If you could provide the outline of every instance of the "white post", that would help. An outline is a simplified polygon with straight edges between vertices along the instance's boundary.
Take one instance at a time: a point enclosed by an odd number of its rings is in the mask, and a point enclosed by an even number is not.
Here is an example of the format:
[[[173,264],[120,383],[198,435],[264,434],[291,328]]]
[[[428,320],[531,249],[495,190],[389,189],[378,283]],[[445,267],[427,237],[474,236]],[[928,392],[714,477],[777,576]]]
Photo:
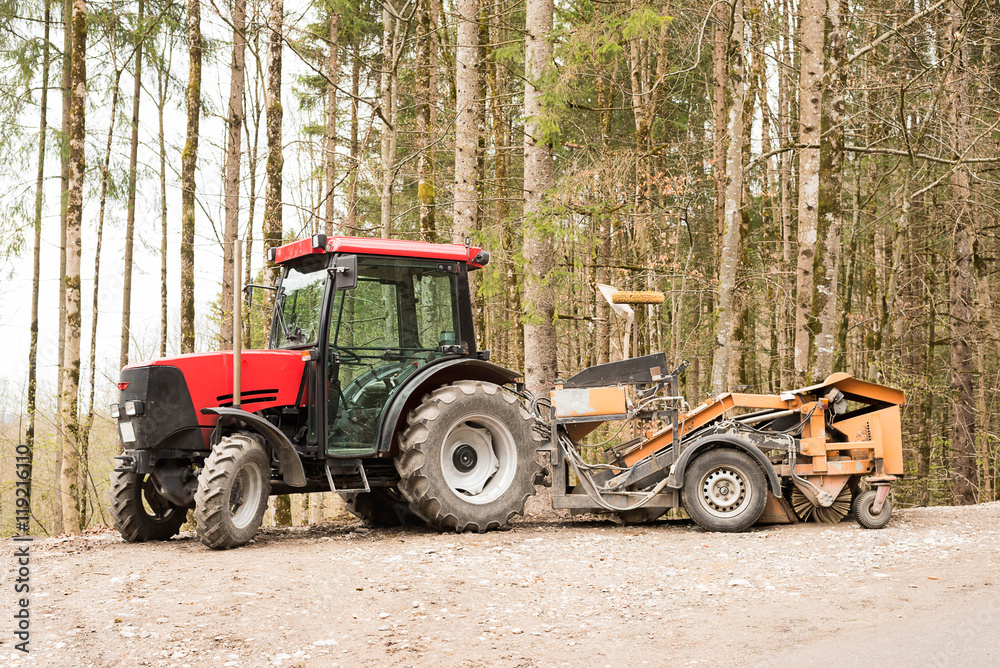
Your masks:
[[[241,378],[241,342],[242,276],[241,262],[242,258],[242,242],[237,238],[234,242],[234,269],[233,294],[233,408],[239,408],[241,404],[240,388]]]

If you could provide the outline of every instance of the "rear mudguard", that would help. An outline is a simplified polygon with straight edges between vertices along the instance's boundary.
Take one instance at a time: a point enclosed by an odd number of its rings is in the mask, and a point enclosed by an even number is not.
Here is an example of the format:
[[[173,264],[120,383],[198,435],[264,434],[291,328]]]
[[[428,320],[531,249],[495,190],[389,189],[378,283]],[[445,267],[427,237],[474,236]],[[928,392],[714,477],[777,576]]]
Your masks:
[[[443,385],[462,380],[478,380],[501,385],[513,382],[522,376],[515,372],[482,360],[467,358],[453,358],[425,366],[407,380],[393,395],[383,414],[376,440],[378,454],[389,453],[392,449],[396,433],[405,426],[405,417],[408,411],[416,407],[426,394]]]
[[[307,481],[301,461],[290,440],[268,420],[256,414],[234,408],[218,407],[202,408],[201,413],[207,415],[211,414],[234,418],[245,422],[261,436],[276,455],[284,482],[291,487],[304,487]]]
[[[680,489],[683,485],[684,476],[688,465],[696,456],[707,450],[720,447],[728,447],[744,451],[757,461],[767,477],[773,494],[780,498],[782,494],[781,486],[779,478],[770,462],[760,449],[745,440],[729,435],[724,434],[705,436],[685,448],[676,462],[671,468],[671,472],[667,481],[667,487],[674,489]]]

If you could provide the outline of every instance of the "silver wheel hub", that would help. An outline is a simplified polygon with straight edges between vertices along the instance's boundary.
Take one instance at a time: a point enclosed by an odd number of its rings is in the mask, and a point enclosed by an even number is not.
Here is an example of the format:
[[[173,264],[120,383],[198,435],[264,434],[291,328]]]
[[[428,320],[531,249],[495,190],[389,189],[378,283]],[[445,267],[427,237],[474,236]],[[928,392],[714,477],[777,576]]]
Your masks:
[[[508,428],[494,417],[480,414],[467,416],[456,423],[445,437],[441,451],[441,468],[445,481],[451,490],[464,501],[476,504],[489,503],[502,495],[512,484],[516,470],[517,453],[513,438]]]
[[[239,529],[245,528],[254,520],[263,486],[263,481],[261,472],[255,465],[249,464],[239,470],[234,479],[230,494],[229,507],[231,519],[234,526]]]
[[[746,508],[752,497],[752,491],[741,472],[728,467],[717,467],[706,473],[701,482],[701,496],[704,507],[711,515],[724,518],[736,515]]]

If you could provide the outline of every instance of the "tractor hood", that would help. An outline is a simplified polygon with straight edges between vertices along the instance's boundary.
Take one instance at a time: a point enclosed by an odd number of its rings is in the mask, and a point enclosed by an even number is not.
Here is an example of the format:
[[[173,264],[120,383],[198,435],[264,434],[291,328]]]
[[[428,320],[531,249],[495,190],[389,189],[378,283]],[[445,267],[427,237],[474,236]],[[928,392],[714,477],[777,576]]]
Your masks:
[[[206,427],[214,427],[218,416],[201,414],[201,408],[233,406],[233,353],[229,351],[205,353],[196,353],[158,359],[124,367],[121,375],[119,405],[124,413],[127,402],[141,402],[141,412],[159,422],[166,420],[175,428]],[[249,412],[283,406],[305,405],[307,398],[304,369],[310,355],[308,351],[264,350],[243,350],[241,356],[241,408]]]

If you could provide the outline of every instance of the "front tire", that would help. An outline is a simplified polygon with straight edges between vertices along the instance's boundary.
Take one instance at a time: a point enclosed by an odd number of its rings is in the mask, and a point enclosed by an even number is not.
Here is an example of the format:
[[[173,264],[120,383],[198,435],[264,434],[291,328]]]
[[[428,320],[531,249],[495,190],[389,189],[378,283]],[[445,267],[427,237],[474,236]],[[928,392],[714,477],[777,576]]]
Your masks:
[[[187,509],[175,505],[159,494],[156,489],[151,475],[141,475],[134,472],[112,471],[110,497],[111,504],[110,511],[114,528],[119,531],[125,541],[130,543],[168,540],[178,533],[186,518]]]
[[[213,448],[198,478],[198,487],[195,495],[196,509],[194,514],[199,540],[210,549],[227,549],[243,545],[249,541],[260,527],[270,490],[270,459],[258,436],[247,433],[237,433],[223,438]]]
[[[541,439],[533,429],[534,421],[515,396],[492,383],[467,380],[444,386],[427,395],[418,407],[408,414],[408,427],[401,436],[396,466],[401,478],[399,489],[410,504],[410,510],[433,527],[441,530],[482,532],[505,527],[514,516],[523,514],[526,499],[535,493],[534,478],[542,470],[535,455]]]
[[[767,498],[767,481],[761,468],[749,455],[732,448],[717,448],[704,453],[696,457],[686,470],[682,492],[683,505],[688,514],[699,526],[708,531],[731,532],[745,531],[757,521],[763,512]]]

